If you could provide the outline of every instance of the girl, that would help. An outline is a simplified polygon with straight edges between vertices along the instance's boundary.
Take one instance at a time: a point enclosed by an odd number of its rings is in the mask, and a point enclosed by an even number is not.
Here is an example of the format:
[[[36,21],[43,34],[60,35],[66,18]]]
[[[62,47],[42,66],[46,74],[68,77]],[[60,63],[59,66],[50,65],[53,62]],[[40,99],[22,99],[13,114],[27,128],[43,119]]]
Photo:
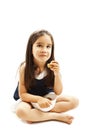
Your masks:
[[[37,31],[32,34],[29,39],[26,50],[26,55],[25,62],[21,64],[19,71],[19,78],[18,87],[15,92],[14,95],[14,97],[17,101],[17,99],[21,99],[20,100],[16,107],[16,113],[19,118],[28,122],[38,122],[51,120],[55,120],[63,122],[70,124],[72,123],[73,117],[63,113],[76,107],[77,107],[78,103],[78,99],[74,97],[68,96],[63,96],[61,95],[63,88],[59,68],[59,64],[56,60],[55,62],[54,53],[54,41],[52,36],[48,31],[44,30],[39,30],[41,31]],[[48,99],[53,97],[50,96],[54,96],[53,99],[55,98],[56,99],[54,105],[53,104],[51,99]],[[50,108],[48,111],[44,111],[45,108]],[[35,106],[35,104],[38,104],[38,106]],[[45,96],[49,95],[51,95],[47,97]],[[53,105],[51,108],[49,107],[52,106]],[[41,108],[43,109],[38,109]]]

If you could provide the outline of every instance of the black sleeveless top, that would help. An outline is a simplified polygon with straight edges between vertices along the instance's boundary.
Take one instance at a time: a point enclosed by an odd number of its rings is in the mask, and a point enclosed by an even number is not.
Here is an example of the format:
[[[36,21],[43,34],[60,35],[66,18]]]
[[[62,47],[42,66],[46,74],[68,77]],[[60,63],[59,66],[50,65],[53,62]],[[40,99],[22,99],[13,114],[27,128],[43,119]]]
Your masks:
[[[28,93],[36,95],[43,96],[49,93],[49,92],[53,92],[53,88],[51,87],[47,87],[47,85],[45,83],[44,77],[43,79],[34,79],[34,83],[30,89],[29,89]],[[13,98],[16,100],[20,99],[19,98],[18,89],[19,82],[14,93]]]

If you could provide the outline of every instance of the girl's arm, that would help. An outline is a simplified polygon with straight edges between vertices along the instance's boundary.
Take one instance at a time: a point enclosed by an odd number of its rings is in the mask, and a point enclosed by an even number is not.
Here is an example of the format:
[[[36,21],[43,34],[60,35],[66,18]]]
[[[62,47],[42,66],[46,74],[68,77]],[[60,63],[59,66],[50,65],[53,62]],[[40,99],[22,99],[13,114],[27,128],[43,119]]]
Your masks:
[[[55,75],[54,80],[54,87],[53,85],[54,89],[54,90],[57,95],[61,94],[63,87],[61,79],[61,76],[59,70],[59,66],[58,62],[54,61],[51,61],[50,65],[49,63],[48,66],[54,73],[54,77]]]
[[[22,101],[27,102],[29,102],[38,103],[40,107],[44,108],[45,107],[49,107],[51,103],[51,101],[50,100],[43,97],[31,94],[27,93],[24,83],[24,71],[25,67],[23,64],[20,68],[19,75],[19,97],[20,97]]]
[[[62,92],[63,87],[61,79],[60,73],[59,73],[55,75],[54,80],[54,90],[57,95],[61,94]]]
[[[42,97],[41,96],[37,96],[27,93],[27,91],[24,84],[24,74],[25,64],[24,64],[20,67],[19,74],[19,88],[18,89],[19,93],[19,97],[23,100],[21,101],[30,102],[38,102],[38,99],[39,101]]]

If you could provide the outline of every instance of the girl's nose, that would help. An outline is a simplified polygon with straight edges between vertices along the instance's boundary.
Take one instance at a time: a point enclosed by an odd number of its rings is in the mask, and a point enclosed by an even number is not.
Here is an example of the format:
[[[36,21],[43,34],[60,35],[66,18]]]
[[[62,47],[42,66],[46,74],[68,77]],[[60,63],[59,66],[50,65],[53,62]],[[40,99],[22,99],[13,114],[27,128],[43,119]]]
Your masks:
[[[42,52],[46,52],[47,50],[45,46],[43,49],[42,47]]]

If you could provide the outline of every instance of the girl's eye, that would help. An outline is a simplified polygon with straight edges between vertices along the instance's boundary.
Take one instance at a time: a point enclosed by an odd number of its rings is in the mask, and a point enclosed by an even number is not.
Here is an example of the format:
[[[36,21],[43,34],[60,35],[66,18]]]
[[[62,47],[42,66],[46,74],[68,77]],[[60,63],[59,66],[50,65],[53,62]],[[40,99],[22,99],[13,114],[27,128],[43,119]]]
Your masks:
[[[42,47],[42,45],[38,44],[37,47]]]
[[[48,44],[47,48],[51,48],[50,44],[49,46]]]

